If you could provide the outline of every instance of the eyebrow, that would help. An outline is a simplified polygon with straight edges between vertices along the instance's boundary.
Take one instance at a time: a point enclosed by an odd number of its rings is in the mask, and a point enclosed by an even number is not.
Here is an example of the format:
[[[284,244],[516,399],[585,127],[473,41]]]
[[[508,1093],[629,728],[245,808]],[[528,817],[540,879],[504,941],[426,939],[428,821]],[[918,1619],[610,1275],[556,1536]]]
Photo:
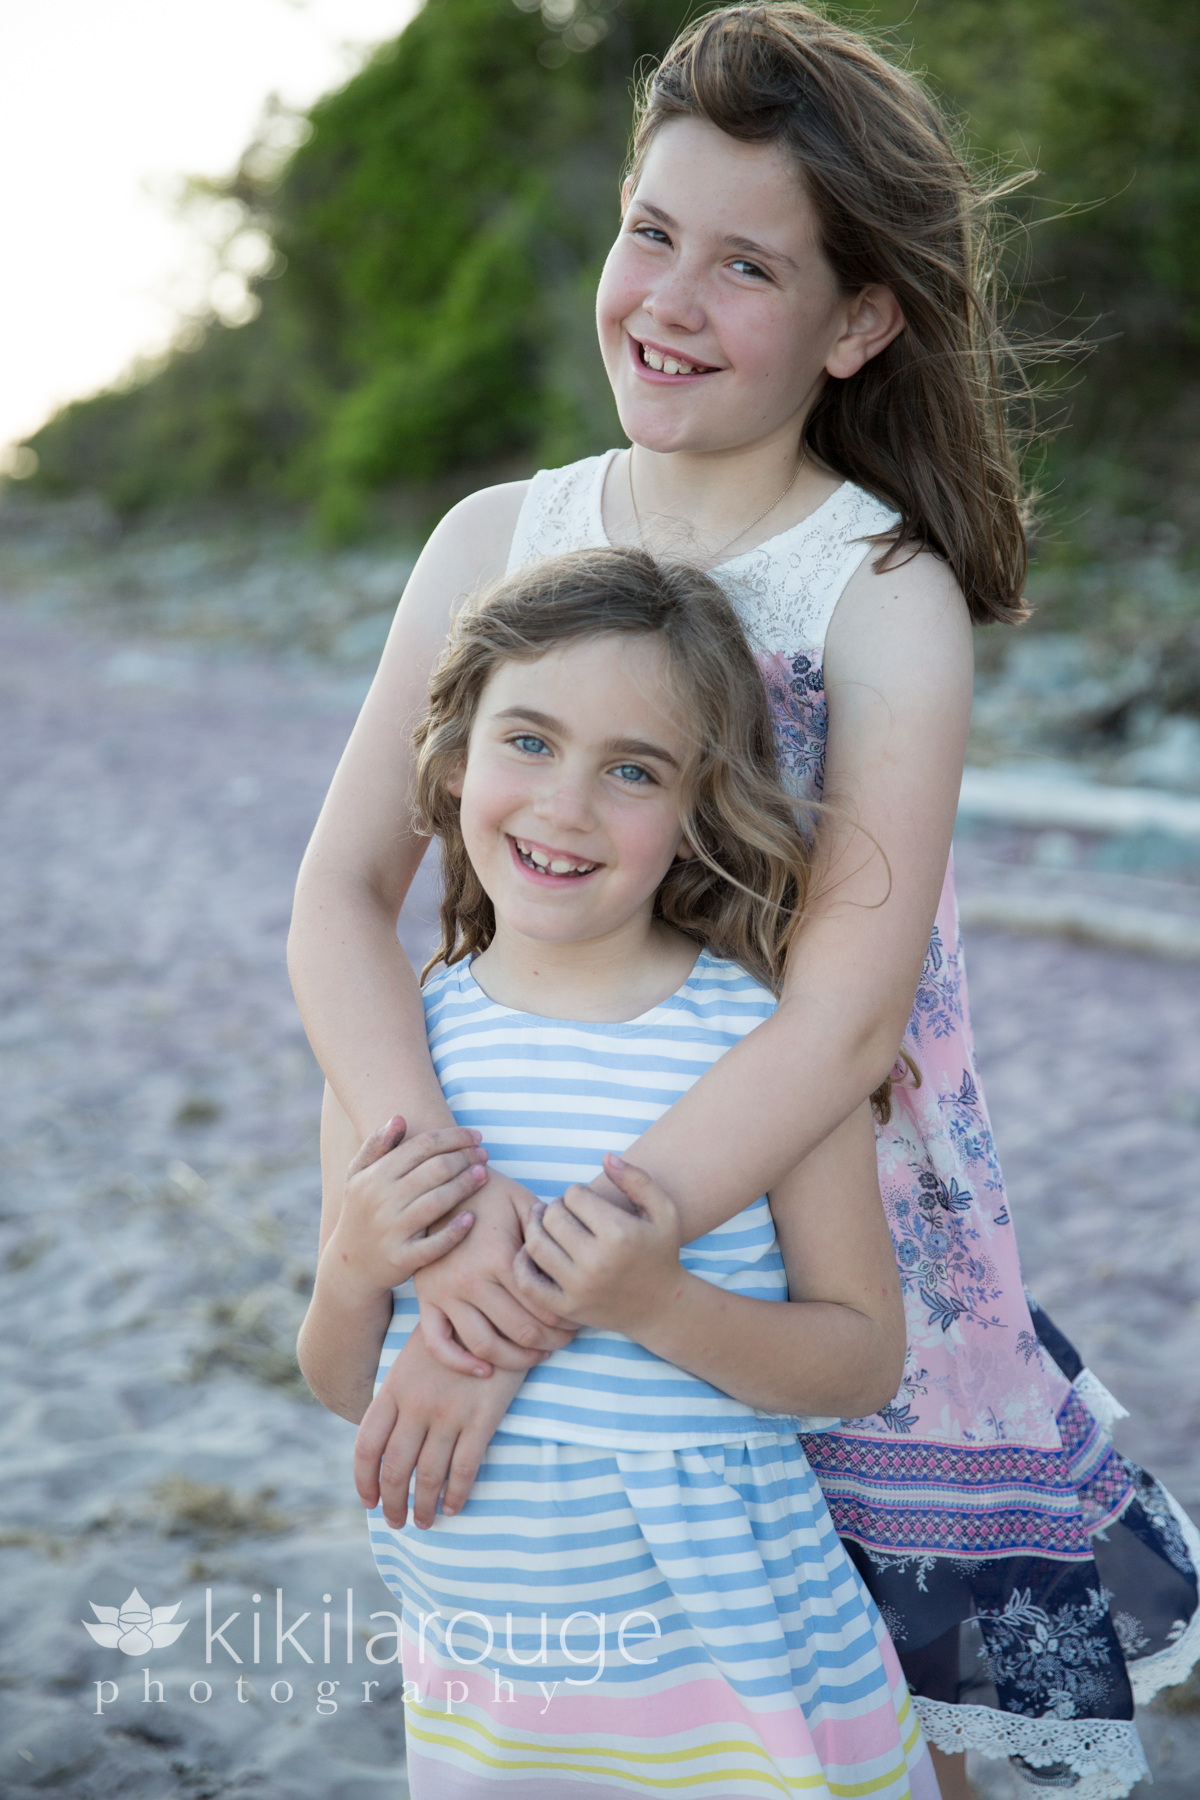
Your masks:
[[[674,769],[680,766],[676,758],[664,748],[649,741],[633,738],[609,738],[600,746],[605,755],[626,755],[655,760]],[[521,705],[515,705],[494,714],[495,721],[521,721],[561,734],[568,730],[562,722],[552,716]]]
[[[601,747],[605,753],[615,755],[627,755],[656,760],[675,769],[679,768],[678,762],[667,750],[650,742],[637,739],[608,739]]]
[[[727,247],[741,252],[754,259],[768,261],[784,266],[795,272],[799,266],[794,259],[781,250],[759,244],[754,240],[731,235],[724,238],[723,242]]]
[[[774,262],[796,271],[799,265],[789,256],[781,250],[762,245],[751,239],[735,235],[727,235],[721,241],[727,248],[738,251],[755,259]],[[665,211],[644,200],[637,200],[637,206],[669,229],[677,229],[677,222]]]

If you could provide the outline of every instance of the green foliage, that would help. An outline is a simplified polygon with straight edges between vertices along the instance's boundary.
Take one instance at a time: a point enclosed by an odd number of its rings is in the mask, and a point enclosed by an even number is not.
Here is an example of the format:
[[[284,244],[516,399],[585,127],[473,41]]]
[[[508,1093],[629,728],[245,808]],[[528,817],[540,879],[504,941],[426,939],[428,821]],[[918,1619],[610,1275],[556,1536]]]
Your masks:
[[[333,411],[326,438],[324,511],[328,527],[340,535],[358,519],[357,495],[393,479],[427,480],[461,463],[478,465],[537,441],[540,394],[530,378],[536,368],[538,307],[529,242],[529,216],[516,204],[478,233],[449,272],[444,296],[426,309],[409,350],[383,349]]]
[[[330,404],[330,384],[322,376],[322,359],[295,308],[274,304],[244,330],[210,329],[199,344],[183,348],[124,391],[109,392],[65,407],[32,439],[41,461],[37,484],[49,492],[66,493],[82,488],[99,490],[123,512],[167,502],[266,492],[287,495],[298,493],[294,464],[297,448],[319,431]]]
[[[1108,299],[1139,286],[1160,286],[1178,300],[1194,305],[1200,284],[1200,136],[1200,11],[1191,0],[951,0],[921,0],[916,9],[890,1],[875,14],[911,46],[917,66],[926,61],[937,88],[965,115],[971,138],[986,150],[1032,163],[1044,172],[1039,187],[1048,209],[1083,208],[1053,228],[1053,260],[1103,278]]]
[[[257,285],[262,315],[241,329],[210,325],[202,341],[127,389],[68,407],[36,437],[42,485],[60,490],[94,485],[124,509],[177,498],[265,491],[314,499],[328,534],[345,537],[362,525],[366,497],[389,482],[424,482],[465,466],[576,455],[609,440],[617,428],[591,326],[592,291],[618,219],[618,179],[628,130],[630,75],[637,58],[666,47],[679,19],[677,0],[624,0],[621,13],[580,9],[561,34],[507,0],[429,0],[397,42],[378,51],[357,77],[313,107],[310,134],[271,191],[244,166],[229,191],[271,231],[286,273]]]
[[[428,0],[404,33],[310,113],[311,134],[273,182],[248,157],[229,191],[272,233],[284,273],[256,284],[262,315],[239,330],[218,326],[128,388],[65,408],[33,441],[47,488],[97,487],[124,509],[213,494],[272,493],[313,501],[332,536],[357,531],[375,490],[511,460],[557,462],[612,442],[618,431],[590,323],[594,282],[617,222],[617,184],[629,124],[631,75],[639,58],[662,53],[688,8],[678,0],[545,0],[545,17],[524,0]],[[959,112],[974,153],[1042,170],[1034,206],[1032,289],[1049,313],[1099,321],[1100,350],[1084,369],[1051,470],[1071,506],[1175,513],[1190,530],[1187,495],[1195,489],[1200,388],[1200,9],[1193,0],[883,0],[841,8],[843,16],[882,32]]]
[[[1027,289],[1039,320],[1082,332],[1095,346],[1050,418],[1067,427],[1049,444],[1044,477],[1054,522],[1041,541],[1041,557],[1075,558],[1129,543],[1128,515],[1172,523],[1193,543],[1200,541],[1200,92],[1200,9],[1193,0],[916,0],[882,0],[873,13],[963,118],[971,146],[1005,164],[1039,169],[1034,202],[1022,213],[1033,225]]]

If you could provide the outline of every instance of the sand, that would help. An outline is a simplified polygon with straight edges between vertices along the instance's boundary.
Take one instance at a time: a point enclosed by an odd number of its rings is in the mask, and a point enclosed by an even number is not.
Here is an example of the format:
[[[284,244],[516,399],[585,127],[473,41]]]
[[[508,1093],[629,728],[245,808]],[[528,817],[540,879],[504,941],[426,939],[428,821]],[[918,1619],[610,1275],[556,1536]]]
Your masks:
[[[390,1630],[391,1599],[374,1571],[350,1477],[351,1428],[307,1399],[291,1351],[315,1260],[319,1076],[294,1012],[282,955],[294,872],[365,683],[362,676],[277,652],[143,637],[0,607],[0,917],[3,921],[0,1254],[0,1458],[5,1469],[0,1791],[14,1796],[56,1791],[91,1800],[253,1795],[275,1800],[399,1800],[406,1793],[397,1665],[367,1660],[367,1637]],[[1133,1414],[1117,1433],[1200,1517],[1200,1217],[1193,1198],[1200,1137],[1200,968],[996,933],[970,933],[967,948],[981,1062],[1031,1285]],[[1195,1795],[1200,1703],[1188,1689],[1145,1719],[1159,1800]],[[176,1643],[131,1656],[92,1641],[81,1624],[135,1590],[188,1625]],[[413,951],[428,931],[428,896],[420,893],[404,925]],[[277,1591],[285,1623],[310,1615],[276,1660]],[[205,1653],[206,1603],[233,1649]],[[979,1777],[991,1797],[1012,1792],[1005,1768]],[[318,1681],[333,1681],[337,1711],[317,1711]],[[346,1663],[346,1588],[353,1590],[352,1663]],[[253,1613],[260,1613],[262,1661],[251,1662]]]

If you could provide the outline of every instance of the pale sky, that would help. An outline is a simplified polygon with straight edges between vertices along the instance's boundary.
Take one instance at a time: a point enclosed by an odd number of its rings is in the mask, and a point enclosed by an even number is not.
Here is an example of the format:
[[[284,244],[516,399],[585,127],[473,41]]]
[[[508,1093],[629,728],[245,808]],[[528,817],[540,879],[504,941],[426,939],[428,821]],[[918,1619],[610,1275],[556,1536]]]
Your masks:
[[[0,0],[0,448],[36,429],[60,403],[107,386],[135,361],[168,343],[182,315],[204,308],[218,270],[201,221],[184,222],[172,214],[171,200],[183,176],[227,174],[252,136],[270,94],[299,109],[355,71],[366,48],[396,35],[416,10],[416,0]],[[233,315],[237,309],[237,280],[226,276],[217,296]]]

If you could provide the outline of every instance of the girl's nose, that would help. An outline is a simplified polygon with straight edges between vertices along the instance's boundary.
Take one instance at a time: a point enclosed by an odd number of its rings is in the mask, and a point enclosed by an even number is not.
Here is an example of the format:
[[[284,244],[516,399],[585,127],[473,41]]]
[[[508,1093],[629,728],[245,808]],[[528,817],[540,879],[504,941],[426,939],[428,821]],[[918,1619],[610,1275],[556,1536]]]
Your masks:
[[[586,830],[591,828],[595,822],[589,787],[585,782],[564,778],[544,790],[535,808],[537,815],[558,829]]]
[[[663,331],[675,329],[693,333],[700,331],[707,321],[699,282],[695,275],[682,266],[676,266],[661,279],[643,300],[643,309]]]

